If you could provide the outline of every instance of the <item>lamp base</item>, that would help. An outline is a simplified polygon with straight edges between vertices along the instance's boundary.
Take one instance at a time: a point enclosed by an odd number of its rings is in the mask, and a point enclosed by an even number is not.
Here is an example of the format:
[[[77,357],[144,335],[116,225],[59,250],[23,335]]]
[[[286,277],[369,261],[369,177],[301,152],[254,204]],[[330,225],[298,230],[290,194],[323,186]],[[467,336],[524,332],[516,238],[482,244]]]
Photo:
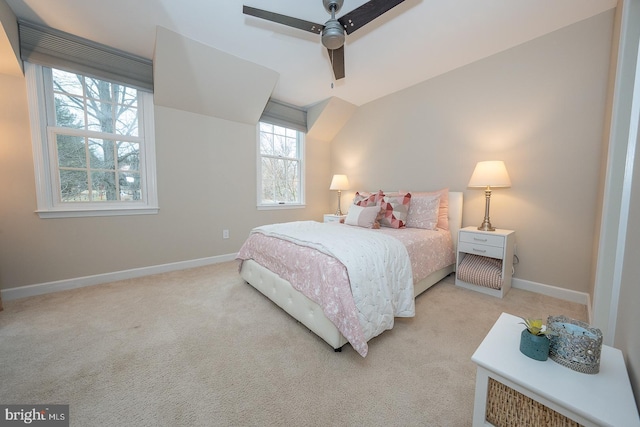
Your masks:
[[[483,231],[495,231],[496,229],[489,223],[484,223],[484,222],[476,229]]]
[[[478,228],[478,230],[487,231],[495,231],[495,229],[492,225],[490,221],[489,210],[490,212],[490,204],[491,190],[489,186],[485,190],[485,214],[484,219],[482,223]]]
[[[337,216],[342,216],[343,214],[341,210],[341,190],[339,190],[337,191],[338,195],[338,206],[337,210],[335,214]]]

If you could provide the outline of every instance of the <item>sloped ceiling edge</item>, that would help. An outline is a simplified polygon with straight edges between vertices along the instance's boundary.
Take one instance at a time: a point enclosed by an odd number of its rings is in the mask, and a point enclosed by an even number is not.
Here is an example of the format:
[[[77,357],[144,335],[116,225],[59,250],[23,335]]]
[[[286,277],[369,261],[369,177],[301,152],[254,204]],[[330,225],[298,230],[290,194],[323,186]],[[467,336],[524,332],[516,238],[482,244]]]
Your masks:
[[[324,141],[331,141],[349,120],[358,107],[338,97],[332,97],[308,107],[307,114],[308,137]]]
[[[156,33],[156,42],[154,58],[154,98],[156,104],[168,107],[243,123],[252,124],[257,123],[279,77],[277,72],[190,39],[158,25]]]

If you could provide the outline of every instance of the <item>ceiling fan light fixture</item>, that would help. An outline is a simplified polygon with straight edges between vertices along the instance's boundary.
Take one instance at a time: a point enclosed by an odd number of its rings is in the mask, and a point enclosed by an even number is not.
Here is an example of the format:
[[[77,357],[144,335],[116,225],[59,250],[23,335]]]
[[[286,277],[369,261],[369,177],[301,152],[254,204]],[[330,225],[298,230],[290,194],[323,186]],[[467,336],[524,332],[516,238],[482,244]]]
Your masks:
[[[333,70],[334,78],[338,80],[345,77],[344,45],[346,34],[350,34],[406,0],[369,0],[337,20],[335,15],[342,7],[345,0],[322,0],[324,7],[331,15],[331,19],[323,25],[308,21],[244,5],[242,13],[316,34],[321,34],[321,41],[324,47],[328,49],[329,57]]]
[[[340,48],[344,45],[345,39],[344,29],[340,23],[336,20],[331,20],[326,23],[324,28],[322,32],[322,44],[328,49],[332,50]]]

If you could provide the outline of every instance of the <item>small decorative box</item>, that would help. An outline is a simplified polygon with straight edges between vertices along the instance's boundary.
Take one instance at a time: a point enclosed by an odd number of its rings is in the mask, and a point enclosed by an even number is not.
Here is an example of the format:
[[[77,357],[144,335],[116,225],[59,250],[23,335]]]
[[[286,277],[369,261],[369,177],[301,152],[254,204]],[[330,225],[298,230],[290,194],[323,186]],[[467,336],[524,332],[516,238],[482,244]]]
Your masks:
[[[549,358],[562,365],[578,372],[589,374],[595,374],[599,373],[600,359],[603,338],[602,333],[598,328],[592,328],[586,323],[563,316],[550,316],[547,320],[547,327],[551,330],[550,339],[550,345]]]

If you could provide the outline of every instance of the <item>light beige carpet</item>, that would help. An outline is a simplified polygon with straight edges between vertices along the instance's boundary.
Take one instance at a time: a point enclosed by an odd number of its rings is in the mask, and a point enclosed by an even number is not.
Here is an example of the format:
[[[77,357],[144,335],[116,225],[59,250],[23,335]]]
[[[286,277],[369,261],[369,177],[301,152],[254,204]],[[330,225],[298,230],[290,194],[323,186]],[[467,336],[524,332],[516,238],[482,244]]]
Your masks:
[[[4,302],[4,311],[0,312],[0,402],[7,404],[70,404],[71,426],[90,426],[469,426],[471,422],[476,368],[469,358],[502,311],[527,317],[563,314],[586,321],[586,307],[512,288],[503,300],[455,287],[451,276],[416,298],[416,318],[398,319],[393,329],[370,341],[369,355],[363,359],[348,345],[339,354],[238,277],[236,261],[222,264]]]

